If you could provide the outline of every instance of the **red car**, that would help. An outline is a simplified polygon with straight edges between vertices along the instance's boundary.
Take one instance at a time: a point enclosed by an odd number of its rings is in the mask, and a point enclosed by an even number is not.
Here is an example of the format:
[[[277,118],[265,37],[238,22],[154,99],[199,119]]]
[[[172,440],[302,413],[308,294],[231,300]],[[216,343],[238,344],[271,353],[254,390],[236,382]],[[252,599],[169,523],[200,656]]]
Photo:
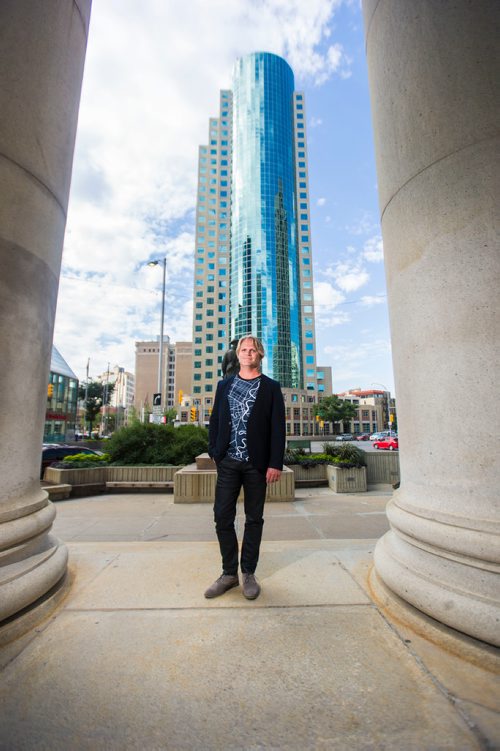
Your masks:
[[[399,448],[398,438],[386,436],[385,438],[377,440],[373,444],[374,448],[377,449],[398,450]]]

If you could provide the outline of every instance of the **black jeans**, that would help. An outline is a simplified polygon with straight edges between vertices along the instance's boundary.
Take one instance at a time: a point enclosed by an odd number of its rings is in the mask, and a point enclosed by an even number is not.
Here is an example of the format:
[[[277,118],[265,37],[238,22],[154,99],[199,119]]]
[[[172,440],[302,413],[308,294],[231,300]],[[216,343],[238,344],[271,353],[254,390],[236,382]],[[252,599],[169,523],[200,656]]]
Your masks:
[[[216,530],[222,557],[223,573],[236,576],[238,569],[238,542],[234,525],[236,512],[237,498],[243,485],[244,492],[245,526],[241,554],[241,572],[254,574],[257,565],[264,521],[263,514],[267,485],[265,475],[254,468],[250,462],[237,461],[227,456],[217,466],[218,475],[215,494],[214,515]]]

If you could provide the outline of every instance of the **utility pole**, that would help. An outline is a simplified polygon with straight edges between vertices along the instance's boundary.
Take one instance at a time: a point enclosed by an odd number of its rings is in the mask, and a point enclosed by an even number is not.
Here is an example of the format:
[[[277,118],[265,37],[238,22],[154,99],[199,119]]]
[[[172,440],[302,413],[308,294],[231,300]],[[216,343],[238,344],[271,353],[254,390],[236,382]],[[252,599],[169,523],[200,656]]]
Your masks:
[[[85,433],[85,429],[87,412],[88,390],[89,376],[89,372],[90,356],[87,361],[86,372],[86,380],[85,393],[84,414],[84,418],[83,422],[84,428],[83,432]],[[90,435],[89,433],[89,437],[90,439]]]

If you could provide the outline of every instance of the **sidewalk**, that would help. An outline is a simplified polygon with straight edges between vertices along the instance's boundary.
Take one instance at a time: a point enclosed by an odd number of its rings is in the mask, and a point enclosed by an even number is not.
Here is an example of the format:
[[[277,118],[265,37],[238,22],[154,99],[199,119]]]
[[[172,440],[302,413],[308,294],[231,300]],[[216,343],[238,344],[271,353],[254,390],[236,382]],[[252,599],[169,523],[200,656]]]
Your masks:
[[[500,749],[498,651],[461,636],[393,601],[387,610],[383,593],[370,571],[375,540],[388,528],[383,509],[390,495],[379,490],[356,496],[337,496],[327,489],[298,490],[295,503],[268,505],[258,576],[263,588],[260,598],[249,603],[237,587],[216,600],[204,600],[203,591],[220,572],[219,552],[214,537],[211,507],[206,504],[176,507],[169,495],[116,495],[59,502],[55,533],[68,543],[72,584],[60,608],[41,626],[0,651],[0,748],[56,751],[153,749],[220,751],[274,749],[369,750]]]

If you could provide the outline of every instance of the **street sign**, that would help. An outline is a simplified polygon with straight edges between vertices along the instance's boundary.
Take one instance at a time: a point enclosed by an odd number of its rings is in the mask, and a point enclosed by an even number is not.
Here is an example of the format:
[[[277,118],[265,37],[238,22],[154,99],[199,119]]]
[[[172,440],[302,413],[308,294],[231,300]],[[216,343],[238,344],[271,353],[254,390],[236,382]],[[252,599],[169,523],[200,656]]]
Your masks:
[[[160,393],[156,393],[154,394],[153,395],[153,406],[161,406],[161,400],[162,394]]]

